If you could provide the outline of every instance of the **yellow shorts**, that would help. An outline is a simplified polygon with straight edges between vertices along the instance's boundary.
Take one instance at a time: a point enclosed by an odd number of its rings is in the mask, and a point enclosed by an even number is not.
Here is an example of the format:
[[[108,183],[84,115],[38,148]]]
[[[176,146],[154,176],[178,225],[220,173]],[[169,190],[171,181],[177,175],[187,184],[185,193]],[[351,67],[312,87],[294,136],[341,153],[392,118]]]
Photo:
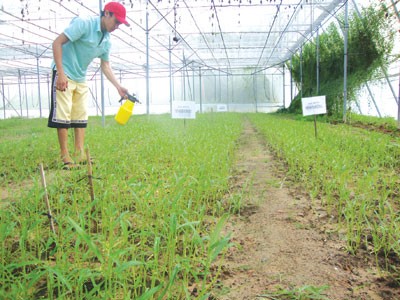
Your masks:
[[[52,82],[51,105],[48,123],[48,127],[57,128],[83,128],[87,127],[88,116],[87,109],[88,87],[86,83],[87,82],[81,83],[68,79],[68,88],[64,91],[60,91],[56,89],[56,84],[57,74],[55,70],[53,71]]]

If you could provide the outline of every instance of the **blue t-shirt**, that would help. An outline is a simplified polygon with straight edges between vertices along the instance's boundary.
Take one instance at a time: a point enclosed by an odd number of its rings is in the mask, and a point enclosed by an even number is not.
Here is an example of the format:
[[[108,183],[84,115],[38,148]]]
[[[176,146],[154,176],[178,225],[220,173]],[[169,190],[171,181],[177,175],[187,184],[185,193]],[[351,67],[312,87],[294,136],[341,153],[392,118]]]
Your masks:
[[[65,74],[71,79],[77,82],[86,82],[86,77],[87,69],[90,63],[97,57],[108,62],[111,47],[110,36],[109,32],[101,32],[101,17],[90,17],[86,18],[76,17],[71,22],[69,26],[64,30],[64,34],[68,37],[69,41],[63,45],[62,54],[62,62]]]

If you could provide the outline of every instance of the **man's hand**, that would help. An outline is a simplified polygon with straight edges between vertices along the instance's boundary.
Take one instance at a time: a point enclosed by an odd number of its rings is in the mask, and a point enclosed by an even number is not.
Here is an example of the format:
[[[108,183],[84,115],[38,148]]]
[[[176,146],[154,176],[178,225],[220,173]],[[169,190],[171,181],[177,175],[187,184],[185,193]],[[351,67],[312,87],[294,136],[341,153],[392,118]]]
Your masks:
[[[59,74],[57,74],[56,89],[61,91],[65,91],[68,87],[68,80],[67,76],[63,73]]]
[[[119,94],[121,97],[121,98],[126,96],[128,93],[128,89],[124,88],[126,87],[119,86],[117,89]]]

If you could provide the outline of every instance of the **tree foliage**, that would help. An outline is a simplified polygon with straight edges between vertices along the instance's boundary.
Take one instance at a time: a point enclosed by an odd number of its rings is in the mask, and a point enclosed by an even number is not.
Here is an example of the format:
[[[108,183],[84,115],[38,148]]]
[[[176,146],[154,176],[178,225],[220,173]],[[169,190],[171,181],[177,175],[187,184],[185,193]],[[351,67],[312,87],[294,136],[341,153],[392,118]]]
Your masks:
[[[337,18],[339,26],[332,22],[323,33],[319,35],[319,92],[317,86],[317,54],[316,39],[304,45],[300,51],[292,58],[291,67],[289,62],[288,67],[291,71],[292,77],[301,92],[296,96],[288,110],[297,113],[301,113],[301,96],[305,97],[321,95],[326,95],[328,114],[333,116],[342,114],[343,108],[344,62],[344,15]],[[386,70],[390,62],[390,56],[394,43],[394,36],[392,20],[385,6],[376,4],[363,9],[360,18],[356,12],[349,16],[348,24],[347,89],[348,102],[355,101],[355,94],[364,83],[381,75],[381,70]]]

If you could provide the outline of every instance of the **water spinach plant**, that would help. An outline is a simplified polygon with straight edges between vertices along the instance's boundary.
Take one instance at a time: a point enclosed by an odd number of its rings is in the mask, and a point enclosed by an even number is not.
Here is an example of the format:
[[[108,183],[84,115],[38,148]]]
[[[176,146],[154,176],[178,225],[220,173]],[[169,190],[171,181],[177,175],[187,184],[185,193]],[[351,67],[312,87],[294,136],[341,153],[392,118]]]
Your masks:
[[[311,198],[320,200],[338,225],[337,232],[344,232],[343,237],[347,242],[347,247],[350,252],[355,253],[361,249],[367,249],[376,255],[377,259],[383,257],[385,265],[400,275],[396,262],[400,254],[400,225],[399,221],[400,179],[400,138],[375,131],[362,129],[344,124],[333,125],[326,123],[318,123],[318,134],[316,139],[313,123],[300,120],[295,120],[284,115],[270,115],[266,117],[259,114],[253,114],[248,116],[263,135],[278,156],[287,164],[288,172],[295,181],[301,183],[306,189]]]
[[[172,120],[168,115],[152,116],[136,116],[125,126],[118,125],[109,117],[104,128],[100,119],[93,118],[87,132],[87,143],[95,162],[93,166],[94,200],[89,196],[86,169],[61,171],[55,132],[45,127],[45,120],[5,120],[1,122],[1,190],[8,196],[2,197],[0,215],[0,269],[0,299],[189,299],[195,289],[197,299],[207,299],[214,281],[218,276],[219,269],[216,260],[229,246],[229,236],[221,232],[228,216],[230,204],[227,194],[237,139],[241,132],[241,116],[233,114],[201,115],[194,120]],[[49,222],[43,197],[44,193],[37,166],[40,161],[45,167],[48,193],[56,226],[56,235],[49,230]]]
[[[399,275],[394,259],[398,259],[400,251],[399,209],[400,185],[400,142],[398,137],[341,124],[318,123],[318,138],[315,137],[312,123],[282,115],[221,113],[223,114],[199,114],[195,120],[172,120],[168,115],[150,116],[134,116],[126,126],[118,126],[109,116],[103,128],[100,118],[91,118],[87,138],[91,155],[95,157],[93,179],[95,196],[92,201],[88,191],[86,168],[70,172],[61,170],[55,133],[45,126],[45,120],[3,120],[0,124],[1,144],[0,187],[2,193],[0,215],[0,299],[208,299],[219,275],[219,258],[230,245],[229,233],[224,233],[224,225],[229,215],[237,212],[244,193],[231,193],[230,178],[235,159],[235,152],[245,119],[250,121],[262,135],[278,157],[284,161],[292,182],[299,182],[313,203],[320,201],[337,225],[337,232],[347,243],[348,252],[355,253],[363,248],[375,254],[378,261],[384,260],[387,268]],[[38,171],[38,163],[43,163],[47,177],[47,189],[56,226],[56,235],[51,232],[43,198],[45,194]]]

